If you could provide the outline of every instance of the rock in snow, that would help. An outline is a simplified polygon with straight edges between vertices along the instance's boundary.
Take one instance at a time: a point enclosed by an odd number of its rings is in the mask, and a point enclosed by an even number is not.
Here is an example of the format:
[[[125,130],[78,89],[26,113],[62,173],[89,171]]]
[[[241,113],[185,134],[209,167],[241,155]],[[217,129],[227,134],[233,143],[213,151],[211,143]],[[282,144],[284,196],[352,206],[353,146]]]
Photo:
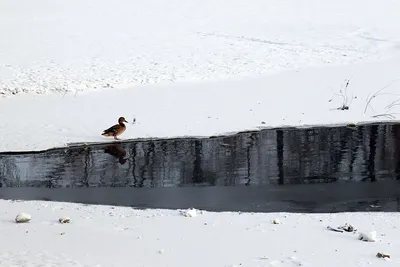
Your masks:
[[[30,221],[31,219],[31,215],[30,215],[26,213],[20,213],[16,216],[15,221],[18,223],[25,223]]]
[[[68,217],[63,217],[59,219],[59,222],[62,224],[66,223],[70,223],[70,218]]]
[[[274,224],[281,224],[281,223],[279,219],[275,219],[271,222]]]

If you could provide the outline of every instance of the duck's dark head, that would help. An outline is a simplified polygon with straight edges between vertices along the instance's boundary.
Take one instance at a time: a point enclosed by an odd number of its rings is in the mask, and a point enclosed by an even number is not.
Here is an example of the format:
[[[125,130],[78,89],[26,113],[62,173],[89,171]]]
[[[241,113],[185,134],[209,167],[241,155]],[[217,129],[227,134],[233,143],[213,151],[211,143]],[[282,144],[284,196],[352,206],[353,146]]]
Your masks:
[[[124,117],[120,117],[118,120],[118,123],[121,124],[124,122],[128,123],[128,122]]]

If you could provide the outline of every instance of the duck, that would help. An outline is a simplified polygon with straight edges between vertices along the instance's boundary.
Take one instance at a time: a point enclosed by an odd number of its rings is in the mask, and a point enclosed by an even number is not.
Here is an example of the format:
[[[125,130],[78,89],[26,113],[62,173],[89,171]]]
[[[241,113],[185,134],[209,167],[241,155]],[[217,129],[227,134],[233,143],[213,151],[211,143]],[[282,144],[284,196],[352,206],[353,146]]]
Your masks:
[[[103,131],[102,135],[105,136],[113,136],[115,140],[121,140],[116,137],[120,135],[127,129],[124,123],[124,122],[128,123],[124,117],[119,117],[118,122],[118,123]]]

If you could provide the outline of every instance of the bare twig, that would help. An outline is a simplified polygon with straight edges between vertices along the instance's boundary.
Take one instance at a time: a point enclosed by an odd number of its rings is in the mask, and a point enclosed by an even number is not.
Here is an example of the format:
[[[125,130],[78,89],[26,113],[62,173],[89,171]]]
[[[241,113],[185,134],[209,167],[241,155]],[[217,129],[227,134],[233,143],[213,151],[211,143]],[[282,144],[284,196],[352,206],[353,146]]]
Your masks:
[[[350,79],[345,79],[345,84],[340,90],[338,95],[338,93],[334,93],[332,97],[329,101],[330,102],[333,100],[334,96],[338,96],[342,98],[342,104],[340,107],[333,109],[336,110],[348,110],[354,98],[357,98],[352,94],[350,103],[349,104],[348,92],[347,94],[348,87],[350,83]]]
[[[398,99],[392,102],[388,105],[384,108],[386,109],[391,109],[396,106],[399,106],[400,104],[400,99]]]
[[[78,93],[79,92],[83,92],[83,89],[76,89],[74,96],[75,99]]]
[[[331,231],[343,233],[345,231],[337,229],[336,229],[330,226],[327,226],[327,229]]]
[[[392,114],[399,114],[397,113],[385,113],[383,114],[378,114],[371,117],[375,118],[384,117],[390,119],[395,119],[396,117]]]
[[[397,80],[394,80],[376,92],[371,96],[368,95],[367,100],[367,102],[364,110],[364,114],[365,114],[369,106],[373,111],[373,109],[371,105],[371,101],[377,97],[381,95],[396,95],[398,94],[384,93],[382,91],[391,85],[399,80],[400,79],[395,79]]]
[[[384,258],[382,259],[389,258],[390,260],[391,256],[392,255],[383,253],[378,252],[376,255],[377,258]]]

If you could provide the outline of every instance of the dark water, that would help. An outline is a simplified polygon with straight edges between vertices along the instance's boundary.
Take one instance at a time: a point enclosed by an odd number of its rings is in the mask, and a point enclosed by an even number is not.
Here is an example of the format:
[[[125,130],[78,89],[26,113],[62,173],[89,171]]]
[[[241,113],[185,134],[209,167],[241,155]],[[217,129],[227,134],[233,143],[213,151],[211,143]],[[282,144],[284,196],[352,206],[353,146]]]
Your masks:
[[[66,148],[40,153],[10,154],[0,154],[0,198],[41,199],[103,204],[125,205],[139,207],[184,208],[190,206],[214,210],[326,212],[337,211],[374,210],[400,211],[400,125],[380,124],[354,127],[341,127],[267,130],[241,133],[236,135],[201,139],[188,139],[152,140]]]

